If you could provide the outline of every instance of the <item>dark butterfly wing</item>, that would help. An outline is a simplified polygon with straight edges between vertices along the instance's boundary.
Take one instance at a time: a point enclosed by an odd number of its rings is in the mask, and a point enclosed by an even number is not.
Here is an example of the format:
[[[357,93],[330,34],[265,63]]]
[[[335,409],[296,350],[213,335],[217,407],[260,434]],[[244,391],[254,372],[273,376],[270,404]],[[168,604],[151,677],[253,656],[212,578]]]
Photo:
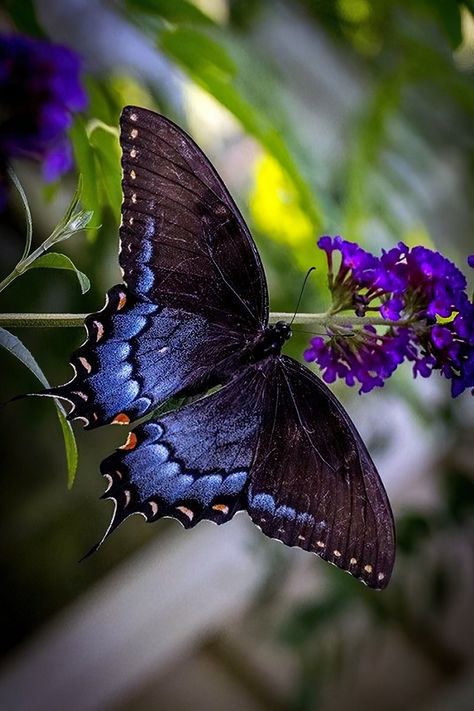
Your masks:
[[[172,396],[187,395],[202,391],[219,381],[219,372],[229,370],[236,355],[244,345],[244,335],[210,322],[201,316],[140,300],[128,291],[124,285],[117,285],[108,292],[106,305],[102,311],[88,316],[85,323],[88,335],[86,342],[72,355],[71,362],[76,374],[68,384],[49,390],[48,394],[68,400],[73,405],[67,418],[83,420],[86,429],[111,422],[125,425],[142,416]]]
[[[123,110],[121,136],[123,175],[123,194],[120,261],[127,285],[118,285],[110,291],[104,309],[88,318],[86,324],[88,339],[71,357],[76,376],[68,383],[43,393],[67,399],[73,406],[68,418],[82,418],[88,428],[111,422],[125,424],[145,414],[173,395],[197,393],[223,381],[235,369],[241,351],[268,322],[268,298],[265,278],[257,250],[241,215],[217,173],[190,137],[168,120],[150,111],[136,107],[128,107]]]
[[[101,472],[108,479],[109,487],[104,496],[116,502],[115,512],[106,536],[128,516],[139,512],[150,522],[166,516],[177,518],[187,529],[204,518],[222,523],[230,519],[237,510],[245,507],[246,499],[244,494],[254,454],[262,416],[261,402],[266,386],[265,374],[256,366],[249,366],[220,390],[191,404],[140,425],[131,432],[126,443],[101,464]]]
[[[187,529],[205,518],[224,524],[240,509],[247,509],[254,522],[268,535],[317,554],[353,574],[371,587],[382,588],[389,582],[394,556],[394,535],[391,511],[381,482],[366,449],[345,411],[326,387],[304,367],[285,357],[271,358],[246,369],[219,391],[185,407],[139,426],[131,432],[125,445],[102,463],[101,470],[110,483],[105,496],[116,501],[116,509],[106,536],[129,515],[140,512],[150,522],[165,516],[177,517]]]
[[[257,250],[243,218],[219,176],[206,157],[189,136],[166,118],[148,110],[132,106],[124,108],[121,119],[121,136],[124,198],[122,216],[120,262],[128,288],[138,296],[164,306],[183,309],[200,314],[213,321],[226,324],[235,323],[239,329],[252,330],[264,327],[268,320],[268,297],[264,273]]]
[[[283,356],[275,359],[267,376],[271,383],[266,393],[264,418],[253,465],[248,493],[248,510],[253,520],[267,536],[279,539],[288,545],[311,551],[355,576],[372,588],[384,588],[389,581],[394,563],[395,541],[393,518],[388,500],[379,476],[365,446],[346,412],[327,387],[306,368],[289,358]]]

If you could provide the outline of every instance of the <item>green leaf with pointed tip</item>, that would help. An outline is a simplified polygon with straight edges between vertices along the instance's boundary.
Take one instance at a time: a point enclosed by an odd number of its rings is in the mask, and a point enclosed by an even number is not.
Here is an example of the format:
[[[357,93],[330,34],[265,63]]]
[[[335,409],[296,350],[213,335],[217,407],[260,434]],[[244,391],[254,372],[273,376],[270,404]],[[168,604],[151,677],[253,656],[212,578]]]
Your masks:
[[[46,268],[68,270],[74,272],[76,275],[80,285],[82,293],[85,294],[90,288],[90,281],[86,275],[77,268],[69,257],[60,253],[51,252],[38,257],[29,267],[29,269],[38,268]]]
[[[49,382],[33,356],[20,339],[5,329],[0,327],[0,346],[4,348],[14,356],[30,370],[45,388],[50,388]],[[78,461],[78,454],[76,441],[72,428],[65,415],[65,410],[59,401],[55,400],[57,412],[64,440],[66,456],[68,476],[68,488],[72,487],[77,469]]]

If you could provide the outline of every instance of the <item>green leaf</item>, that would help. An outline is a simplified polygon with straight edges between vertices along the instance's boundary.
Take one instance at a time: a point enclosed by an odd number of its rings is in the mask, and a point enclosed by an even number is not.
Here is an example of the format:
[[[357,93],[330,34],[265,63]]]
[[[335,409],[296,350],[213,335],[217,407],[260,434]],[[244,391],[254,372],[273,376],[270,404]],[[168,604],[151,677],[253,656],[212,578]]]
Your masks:
[[[109,205],[118,224],[120,221],[120,215],[122,199],[121,176],[120,149],[117,130],[99,121],[94,121],[88,129],[88,133],[90,145],[95,153],[97,169],[106,193]]]
[[[24,260],[29,254],[31,248],[33,232],[32,219],[28,201],[24,190],[18,177],[12,168],[8,165],[8,174],[20,196],[25,211],[26,229],[25,244],[21,260]]]
[[[138,11],[149,14],[155,15],[166,20],[171,23],[176,24],[189,23],[214,24],[212,19],[195,5],[187,0],[127,0],[127,8],[132,11]]]
[[[5,7],[8,14],[13,21],[17,30],[26,34],[39,37],[44,37],[45,35],[37,20],[34,1],[30,0],[21,0],[21,3],[16,0],[6,0]]]
[[[69,489],[71,489],[74,483],[78,464],[78,451],[74,433],[70,423],[63,412],[56,403],[58,417],[62,432],[64,441],[68,475],[67,484]]]
[[[94,213],[94,218],[91,227],[97,228],[99,225],[102,211],[97,188],[98,179],[94,154],[91,148],[84,122],[81,118],[76,118],[70,132],[76,164],[83,180],[83,187],[81,197],[81,203],[84,209]]]
[[[82,202],[83,184],[83,179],[82,174],[79,174],[78,184],[70,203],[64,215],[49,237],[43,244],[44,248],[48,249],[53,245],[70,238],[74,234],[85,229],[96,229],[90,225],[94,215],[94,212],[77,209],[80,202]]]
[[[210,68],[229,77],[236,76],[237,68],[235,63],[223,46],[204,33],[185,27],[175,29],[161,33],[161,43],[163,48],[172,54],[174,58],[192,72],[194,78],[201,76]]]
[[[14,356],[33,373],[42,385],[46,388],[50,387],[49,382],[33,356],[20,339],[6,330],[0,327],[0,345]],[[74,482],[76,472],[78,463],[78,455],[77,446],[72,428],[70,424],[66,419],[64,408],[58,400],[55,400],[55,404],[64,439],[68,476],[68,487],[71,488]]]
[[[68,270],[75,273],[80,284],[82,293],[85,294],[90,288],[90,282],[87,276],[77,268],[69,257],[60,253],[51,252],[38,257],[29,267],[29,269],[38,268],[47,268]]]
[[[233,83],[236,65],[223,48],[203,34],[189,28],[180,28],[161,32],[159,36],[159,47],[171,58],[180,64],[193,80],[210,94],[234,115],[248,133],[254,136],[270,154],[274,156],[293,182],[298,192],[302,208],[314,224],[316,232],[324,223],[323,212],[310,187],[300,170],[283,137],[279,126],[275,125],[272,115],[266,110],[257,106],[244,95],[243,88]]]
[[[455,2],[446,2],[446,0],[430,0],[425,3],[435,17],[441,29],[449,42],[452,49],[457,49],[463,40],[462,31],[461,7]]]

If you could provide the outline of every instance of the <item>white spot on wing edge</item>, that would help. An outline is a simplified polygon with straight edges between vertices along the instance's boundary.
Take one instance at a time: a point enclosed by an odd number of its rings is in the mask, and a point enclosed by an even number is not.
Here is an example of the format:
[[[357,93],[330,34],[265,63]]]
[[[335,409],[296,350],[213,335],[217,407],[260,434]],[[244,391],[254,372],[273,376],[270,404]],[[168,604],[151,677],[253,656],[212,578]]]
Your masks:
[[[148,505],[150,509],[150,516],[153,517],[155,516],[158,511],[158,503],[155,501],[150,501],[149,500]]]
[[[192,521],[194,517],[194,512],[190,509],[184,506],[178,506],[175,508],[189,518],[188,519]]]
[[[99,321],[95,320],[94,319],[93,324],[95,327],[97,332],[96,335],[96,341],[99,342],[103,336],[104,334],[104,327],[102,323]]]
[[[72,384],[78,375],[75,365],[71,362],[70,364],[73,370],[73,375],[71,379],[65,383],[63,387],[65,387]],[[106,291],[104,306],[100,310],[96,312],[98,314],[104,312],[107,308],[109,304],[109,295]],[[89,329],[84,321],[84,327],[86,331],[86,338],[80,346],[80,348],[86,345],[90,339]],[[54,397],[65,400],[72,405],[75,405],[70,399],[65,396],[59,395],[55,395]],[[85,426],[89,425],[89,420],[84,417],[76,417],[75,420],[83,420],[85,425]],[[122,273],[123,276],[123,269],[121,269]]]
[[[81,356],[80,356],[78,360],[88,373],[90,373],[92,369],[92,367],[88,360],[85,357]]]

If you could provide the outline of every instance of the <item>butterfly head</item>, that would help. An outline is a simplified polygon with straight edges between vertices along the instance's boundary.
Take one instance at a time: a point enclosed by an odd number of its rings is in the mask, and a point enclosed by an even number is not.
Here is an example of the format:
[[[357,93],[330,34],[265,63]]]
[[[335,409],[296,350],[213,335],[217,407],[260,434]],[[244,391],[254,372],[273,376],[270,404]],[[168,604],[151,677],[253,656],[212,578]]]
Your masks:
[[[281,342],[281,346],[283,346],[284,342],[288,340],[292,335],[291,326],[287,323],[283,321],[280,321],[269,327],[272,329],[275,336],[278,341]]]

